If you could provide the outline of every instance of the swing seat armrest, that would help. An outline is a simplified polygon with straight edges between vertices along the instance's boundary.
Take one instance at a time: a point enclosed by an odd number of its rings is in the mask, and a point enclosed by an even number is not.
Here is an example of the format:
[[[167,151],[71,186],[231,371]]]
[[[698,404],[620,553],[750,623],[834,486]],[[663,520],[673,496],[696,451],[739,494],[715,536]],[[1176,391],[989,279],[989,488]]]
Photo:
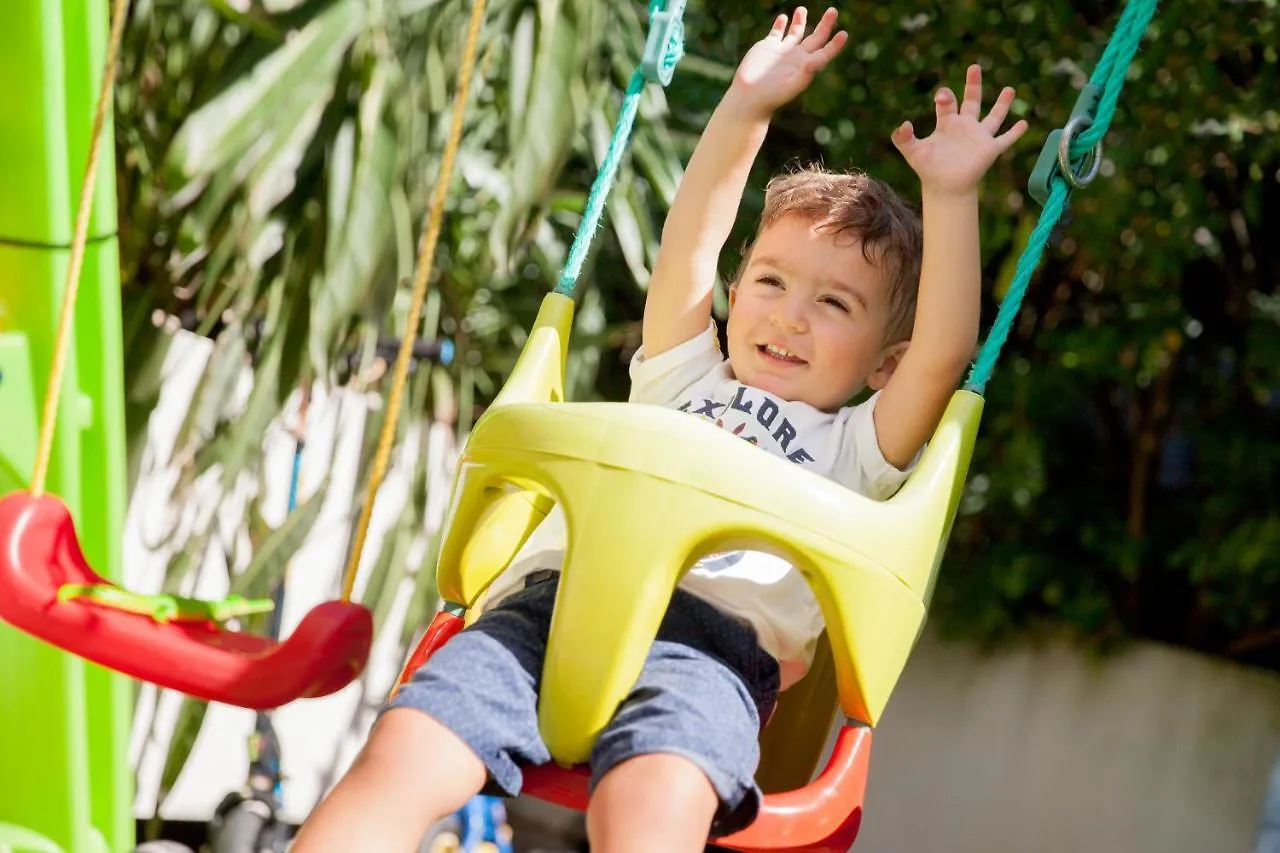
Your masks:
[[[814,542],[852,562],[885,570],[926,602],[963,488],[982,410],[981,395],[957,390],[918,465],[899,492],[883,502],[865,497],[780,457],[765,453],[706,421],[670,409],[626,403],[513,404],[491,410],[476,427],[461,464],[488,467],[501,476],[504,461],[540,459],[583,463],[632,473],[667,486],[674,501],[683,489],[705,494],[751,515],[776,520],[763,535],[780,534],[781,542],[764,540],[747,525],[723,525],[711,550],[746,548],[788,551],[780,556],[790,557],[793,537]],[[554,483],[516,475],[512,479],[558,500]]]

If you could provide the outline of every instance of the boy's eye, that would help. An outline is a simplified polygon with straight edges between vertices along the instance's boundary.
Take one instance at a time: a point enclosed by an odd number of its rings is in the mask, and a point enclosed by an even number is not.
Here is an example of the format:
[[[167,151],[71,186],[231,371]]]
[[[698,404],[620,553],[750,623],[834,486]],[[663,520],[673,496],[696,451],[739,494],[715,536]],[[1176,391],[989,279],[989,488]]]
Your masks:
[[[782,283],[780,279],[774,276],[767,275],[759,277],[758,282],[770,287],[781,287]]]
[[[838,298],[828,296],[822,298],[821,301],[825,304],[830,305],[843,312],[848,313],[850,312],[848,305]]]

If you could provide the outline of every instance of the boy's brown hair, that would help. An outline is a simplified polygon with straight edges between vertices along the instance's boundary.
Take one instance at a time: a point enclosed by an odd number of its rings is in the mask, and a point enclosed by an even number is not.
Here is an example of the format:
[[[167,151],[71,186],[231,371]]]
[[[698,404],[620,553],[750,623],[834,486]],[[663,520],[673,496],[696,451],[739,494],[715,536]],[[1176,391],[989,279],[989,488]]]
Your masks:
[[[848,234],[860,240],[864,256],[885,278],[890,308],[890,318],[885,344],[909,339],[913,328],[923,249],[922,223],[915,211],[886,184],[861,172],[833,173],[814,165],[775,177],[768,183],[757,234],[786,216],[797,215],[808,219],[819,229],[835,235]],[[752,248],[749,243],[743,250],[744,263]]]

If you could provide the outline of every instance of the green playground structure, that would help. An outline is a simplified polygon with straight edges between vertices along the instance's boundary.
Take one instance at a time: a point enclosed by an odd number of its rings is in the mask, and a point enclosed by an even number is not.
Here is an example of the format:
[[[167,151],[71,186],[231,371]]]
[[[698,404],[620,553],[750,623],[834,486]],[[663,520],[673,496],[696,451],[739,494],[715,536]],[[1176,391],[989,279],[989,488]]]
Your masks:
[[[0,4],[0,78],[5,88],[0,116],[0,495],[28,487],[36,454],[37,429],[53,352],[56,327],[108,34],[108,5],[100,0],[6,0]],[[133,787],[127,751],[132,699],[128,679],[45,644],[0,621],[0,853],[118,853],[134,848]],[[120,579],[126,494],[120,294],[112,131],[104,135],[80,292],[47,489],[63,499],[72,512],[86,557],[107,577]]]

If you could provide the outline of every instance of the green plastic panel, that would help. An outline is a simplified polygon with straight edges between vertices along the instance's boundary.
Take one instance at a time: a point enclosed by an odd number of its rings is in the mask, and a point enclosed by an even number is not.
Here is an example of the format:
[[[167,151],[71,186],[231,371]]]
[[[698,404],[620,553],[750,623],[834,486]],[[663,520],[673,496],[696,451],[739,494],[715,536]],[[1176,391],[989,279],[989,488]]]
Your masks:
[[[25,487],[30,476],[36,430],[51,364],[56,327],[107,36],[108,4],[99,0],[3,0],[0,4],[0,79],[24,82],[7,88],[0,114],[0,372],[0,482],[0,492]],[[9,840],[39,838],[72,853],[125,853],[133,848],[132,781],[127,755],[132,693],[128,681],[0,624],[0,671],[5,675],[0,697],[0,822]],[[82,548],[100,574],[120,578],[126,497],[119,265],[115,228],[113,131],[108,123],[100,158],[94,206],[47,487],[68,505],[76,521]]]
[[[50,840],[28,829],[9,824],[0,823],[0,853],[65,853],[61,847]]]
[[[3,437],[0,447],[0,496],[26,486],[35,459],[37,442],[36,394],[32,382],[32,373],[26,335],[18,332],[0,332],[0,433]],[[0,265],[4,264],[3,250],[0,250]]]
[[[106,3],[87,0],[5,0],[0,3],[0,80],[23,82],[5,87],[0,115],[0,187],[5,188],[0,203],[0,240],[46,246],[69,246],[73,235],[75,206],[88,156],[88,143],[108,32]],[[112,235],[116,227],[112,125],[109,120],[103,132],[107,142],[101,156],[89,234],[91,238]]]

